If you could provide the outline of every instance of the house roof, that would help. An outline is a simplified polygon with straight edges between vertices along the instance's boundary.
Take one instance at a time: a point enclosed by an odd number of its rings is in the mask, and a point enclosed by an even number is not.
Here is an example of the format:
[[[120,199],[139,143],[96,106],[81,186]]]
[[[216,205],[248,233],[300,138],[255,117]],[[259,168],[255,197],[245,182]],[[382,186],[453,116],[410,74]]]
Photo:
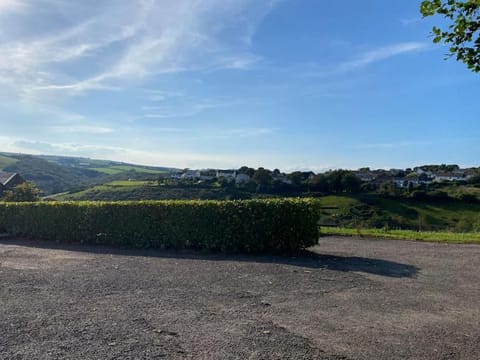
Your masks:
[[[14,178],[17,174],[17,173],[0,172],[0,183],[3,185],[7,185],[9,181]]]
[[[435,176],[440,177],[463,177],[463,175],[457,173],[449,172],[444,172],[440,171],[440,172],[435,173]]]

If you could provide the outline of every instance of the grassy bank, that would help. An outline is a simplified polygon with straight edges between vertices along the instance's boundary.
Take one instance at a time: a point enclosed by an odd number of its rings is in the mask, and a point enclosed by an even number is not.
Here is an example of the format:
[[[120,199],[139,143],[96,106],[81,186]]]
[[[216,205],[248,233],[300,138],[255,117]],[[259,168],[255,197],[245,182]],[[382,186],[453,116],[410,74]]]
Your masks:
[[[431,201],[397,198],[385,198],[374,195],[361,195],[357,196],[326,196],[318,199],[320,205],[333,208],[321,212],[320,221],[322,225],[353,229],[396,228],[412,230],[432,231],[463,233],[478,232],[480,228],[480,203],[470,203],[459,201]]]
[[[431,242],[460,243],[467,243],[480,244],[480,233],[476,233],[472,232],[468,233],[438,232],[421,232],[409,230],[394,230],[372,229],[355,229],[331,227],[321,227],[320,231],[322,235],[358,236],[363,237],[373,237],[398,240],[422,241]]]

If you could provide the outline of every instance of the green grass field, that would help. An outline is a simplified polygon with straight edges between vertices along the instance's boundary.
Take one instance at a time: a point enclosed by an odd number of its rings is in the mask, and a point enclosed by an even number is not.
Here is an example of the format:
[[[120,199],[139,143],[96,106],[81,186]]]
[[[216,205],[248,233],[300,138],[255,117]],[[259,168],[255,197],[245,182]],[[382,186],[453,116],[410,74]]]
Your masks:
[[[17,162],[18,160],[13,158],[2,156],[0,154],[0,170],[4,169],[6,167]]]
[[[330,235],[360,237],[373,237],[387,239],[417,241],[455,243],[467,243],[480,244],[480,233],[476,232],[464,233],[440,232],[420,232],[409,230],[393,230],[371,229],[353,229],[343,228],[321,227],[320,229],[322,236]]]
[[[366,195],[357,197],[349,196],[326,196],[318,199],[320,206],[328,208],[321,212],[320,221],[321,225],[334,226],[345,228],[379,228],[402,229],[438,231],[467,232],[480,230],[480,203],[473,204],[460,201],[437,202],[431,201],[420,201],[398,198],[394,199]]]
[[[154,181],[133,180],[117,180],[119,181],[114,181],[104,184],[104,186],[119,187],[127,187],[146,186],[154,186],[158,184]]]
[[[154,174],[160,174],[165,173],[168,171],[155,169],[140,166],[120,165],[114,165],[116,166],[102,167],[95,167],[90,169],[93,170],[110,175],[113,175],[129,171],[134,171],[143,173]]]

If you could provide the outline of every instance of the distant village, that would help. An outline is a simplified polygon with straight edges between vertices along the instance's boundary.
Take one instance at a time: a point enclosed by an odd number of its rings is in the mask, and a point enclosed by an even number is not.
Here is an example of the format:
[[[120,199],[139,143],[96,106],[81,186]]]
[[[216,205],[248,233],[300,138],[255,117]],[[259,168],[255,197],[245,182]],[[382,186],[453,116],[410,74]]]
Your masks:
[[[465,182],[480,176],[480,168],[465,168],[463,169],[456,165],[428,165],[426,166],[404,169],[392,169],[388,170],[380,169],[372,170],[369,168],[363,168],[356,170],[348,171],[361,181],[365,183],[369,183],[375,186],[379,186],[384,183],[392,183],[398,188],[407,188],[435,183],[450,182]],[[194,170],[187,169],[175,171],[168,175],[169,179],[184,180],[209,181],[223,178],[227,181],[239,184],[245,184],[251,181],[256,171],[253,169],[244,167],[238,170],[222,170],[216,169]],[[300,174],[306,182],[314,180],[317,175],[327,175],[335,170],[319,174],[310,171],[306,172],[296,172],[288,174],[275,170],[274,171],[266,170],[270,173],[272,181],[276,181],[286,184],[292,184],[292,174]]]
[[[468,181],[476,177],[480,176],[480,170],[477,168],[468,168],[462,169],[456,165],[432,165],[430,166],[416,167],[412,169],[371,170],[367,168],[357,170],[352,172],[362,181],[369,182],[378,185],[389,182],[394,184],[397,188],[407,188],[412,186],[425,185],[433,183]]]
[[[318,183],[324,178],[334,175],[340,171],[344,177],[346,173],[350,178],[354,178],[358,184],[365,184],[374,189],[379,188],[384,184],[391,184],[400,189],[410,189],[431,184],[454,182],[471,182],[480,183],[480,168],[461,168],[456,165],[427,165],[410,169],[389,169],[391,170],[363,168],[356,170],[333,170],[317,174],[311,171],[298,171],[286,174],[276,169],[272,171],[264,168],[254,169],[245,166],[237,170],[231,169],[175,170],[159,175],[158,181],[172,180],[180,182],[185,181],[199,183],[205,182],[222,181],[240,186],[253,183],[266,183],[284,185],[306,185]],[[7,191],[12,189],[16,186],[25,182],[24,178],[19,173],[0,172],[0,197]]]

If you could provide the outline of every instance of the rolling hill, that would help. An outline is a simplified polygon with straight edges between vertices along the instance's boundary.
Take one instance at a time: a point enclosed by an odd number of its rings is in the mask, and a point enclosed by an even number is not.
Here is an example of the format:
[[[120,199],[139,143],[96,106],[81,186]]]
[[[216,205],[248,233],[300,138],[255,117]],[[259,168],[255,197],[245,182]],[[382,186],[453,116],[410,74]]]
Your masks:
[[[152,167],[105,160],[95,160],[83,158],[41,155],[31,155],[7,153],[0,153],[0,170],[10,172],[17,172],[25,179],[35,184],[41,191],[43,195],[49,195],[59,193],[80,191],[93,186],[116,180],[139,179],[150,179],[156,175],[171,171],[171,169],[163,167]]]

